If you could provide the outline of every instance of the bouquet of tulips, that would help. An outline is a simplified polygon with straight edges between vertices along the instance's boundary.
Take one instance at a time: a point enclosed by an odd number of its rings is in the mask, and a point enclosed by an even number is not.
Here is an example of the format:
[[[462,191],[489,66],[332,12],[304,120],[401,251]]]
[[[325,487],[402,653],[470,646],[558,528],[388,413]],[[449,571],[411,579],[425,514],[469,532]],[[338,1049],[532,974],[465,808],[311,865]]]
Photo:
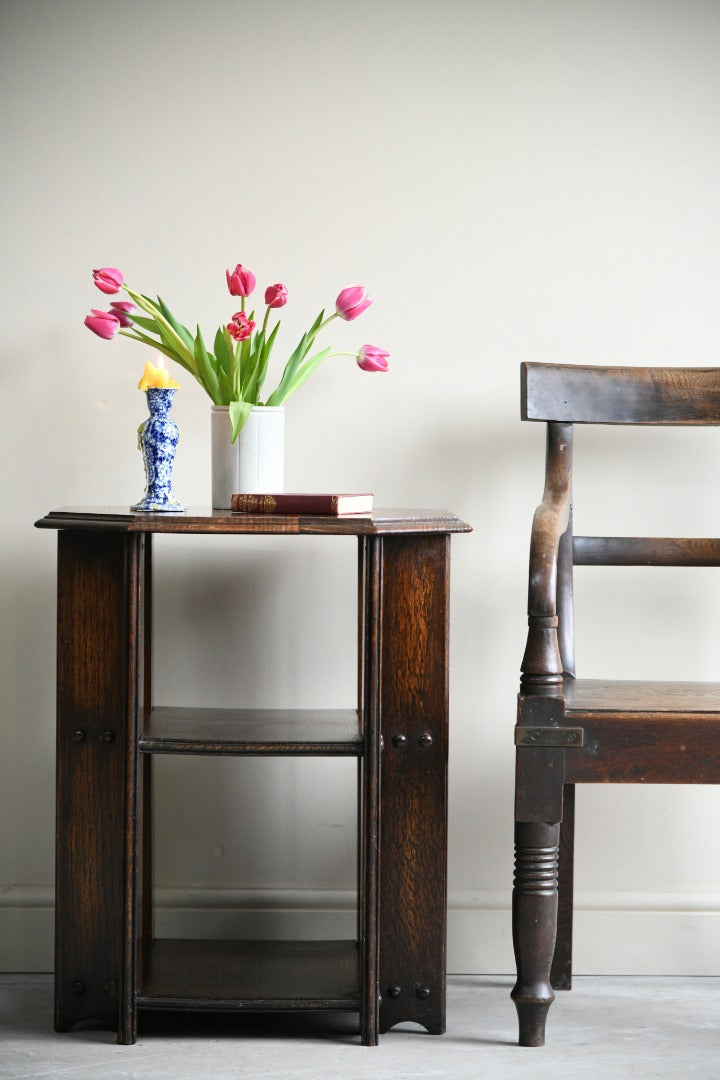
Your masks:
[[[234,442],[254,405],[278,406],[308,379],[321,363],[331,355],[354,356],[358,365],[365,372],[387,371],[389,353],[372,345],[364,345],[356,353],[334,353],[331,345],[314,352],[316,337],[336,318],[352,322],[373,303],[362,286],[344,288],[337,297],[334,312],[326,318],[323,310],[304,334],[287,362],[277,388],[263,401],[261,396],[271,354],[280,325],[279,319],[270,329],[271,312],[287,304],[288,289],[280,283],[267,286],[264,297],[265,311],[261,326],[257,326],[254,310],[246,312],[246,300],[255,288],[256,278],[250,270],[239,264],[231,271],[226,271],[227,286],[231,296],[240,298],[240,309],[215,334],[212,351],[207,347],[198,325],[195,336],[175,318],[160,296],[155,300],[130,288],[119,270],[108,267],[93,271],[94,284],[106,295],[116,295],[123,289],[131,301],[111,301],[109,311],[93,309],[83,322],[92,332],[104,339],[111,339],[118,333],[150,346],[176,362],[196,379],[216,405],[228,406]]]

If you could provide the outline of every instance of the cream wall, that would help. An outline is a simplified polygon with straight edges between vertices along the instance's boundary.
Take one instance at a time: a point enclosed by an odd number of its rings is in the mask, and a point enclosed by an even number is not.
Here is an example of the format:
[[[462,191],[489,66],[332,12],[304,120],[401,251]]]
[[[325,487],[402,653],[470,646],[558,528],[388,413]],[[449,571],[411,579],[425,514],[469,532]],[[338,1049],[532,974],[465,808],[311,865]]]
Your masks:
[[[136,387],[145,351],[125,340],[105,344],[82,328],[82,318],[99,297],[89,281],[92,266],[118,265],[142,291],[161,291],[182,319],[212,328],[229,313],[223,271],[241,260],[265,283],[283,279],[291,291],[279,354],[343,285],[363,282],[377,301],[361,319],[328,339],[350,349],[369,340],[392,351],[391,374],[365,377],[348,361],[334,360],[291,400],[287,416],[288,488],[375,490],[378,505],[448,507],[475,527],[453,541],[451,684],[449,963],[454,972],[507,972],[513,966],[509,932],[514,699],[523,644],[529,520],[541,492],[543,431],[518,422],[518,368],[521,360],[714,365],[719,357],[720,185],[720,4],[705,2],[519,2],[515,0],[275,3],[6,0],[0,8],[2,144],[2,514],[0,650],[3,752],[0,762],[0,969],[46,970],[52,966],[55,536],[32,528],[34,520],[60,504],[129,504],[143,492],[142,466],[134,442],[144,405]],[[156,696],[190,704],[350,705],[354,694],[354,548],[282,538],[269,545],[173,540],[159,546]],[[159,919],[168,927],[235,932],[234,902],[248,904],[247,933],[348,926],[352,872],[352,775],[343,764],[164,761],[159,777]],[[720,968],[719,796],[712,789],[614,789],[580,791],[576,962],[578,971],[717,973]],[[608,571],[578,582],[580,671],[634,675],[636,651],[644,674],[717,675],[717,583],[701,571],[675,577]],[[661,532],[719,531],[714,433],[625,432],[620,441],[638,471],[615,498],[622,458],[604,432],[584,431],[578,441],[577,528],[634,531],[644,516]],[[175,492],[193,505],[209,496],[209,415],[202,393],[185,379],[174,412],[182,429]],[[661,629],[665,617],[690,620],[691,635]],[[618,503],[615,525],[603,507],[606,497]],[[681,484],[676,504],[666,494],[672,479]]]

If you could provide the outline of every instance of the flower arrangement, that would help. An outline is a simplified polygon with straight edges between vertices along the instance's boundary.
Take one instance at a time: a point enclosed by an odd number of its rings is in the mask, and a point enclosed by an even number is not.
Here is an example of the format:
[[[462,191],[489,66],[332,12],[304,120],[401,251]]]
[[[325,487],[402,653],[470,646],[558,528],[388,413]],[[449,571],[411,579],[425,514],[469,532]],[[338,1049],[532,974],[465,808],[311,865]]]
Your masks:
[[[276,406],[281,404],[310,377],[320,364],[331,355],[354,356],[359,367],[368,372],[387,371],[389,352],[367,344],[354,353],[333,352],[332,345],[314,352],[317,336],[335,319],[353,321],[373,303],[362,286],[344,288],[337,297],[334,312],[326,318],[324,309],[304,334],[286,364],[278,385],[264,401],[261,396],[271,354],[280,325],[279,319],[270,329],[271,313],[285,305],[288,298],[287,287],[279,283],[267,286],[264,294],[265,310],[261,326],[257,326],[254,309],[247,313],[246,302],[256,286],[256,276],[240,263],[232,271],[225,271],[230,296],[240,298],[240,309],[215,334],[212,352],[207,348],[199,326],[194,336],[178,321],[160,297],[155,301],[129,287],[118,269],[107,267],[93,271],[94,284],[106,295],[116,295],[123,289],[131,301],[111,301],[109,311],[93,309],[83,322],[93,333],[109,341],[118,333],[150,346],[176,362],[196,379],[216,405],[229,406],[233,443],[254,405]]]

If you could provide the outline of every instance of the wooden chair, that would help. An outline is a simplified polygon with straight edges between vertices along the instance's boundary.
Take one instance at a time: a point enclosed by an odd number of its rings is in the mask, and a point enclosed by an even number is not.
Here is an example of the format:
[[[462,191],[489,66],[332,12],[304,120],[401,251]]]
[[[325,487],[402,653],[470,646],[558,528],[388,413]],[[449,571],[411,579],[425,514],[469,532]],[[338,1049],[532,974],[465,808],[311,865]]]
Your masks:
[[[547,422],[547,452],[544,497],[533,519],[530,556],[528,640],[523,662],[516,731],[515,876],[513,895],[513,934],[518,976],[512,995],[518,1011],[520,1045],[543,1046],[547,1012],[554,998],[553,988],[571,988],[574,785],[583,782],[674,783],[720,783],[720,683],[620,682],[575,679],[573,648],[573,565],[630,565],[720,566],[720,539],[686,539],[573,536],[571,486],[574,423],[657,425],[720,425],[720,369],[610,368],[528,364],[522,366],[522,419]]]

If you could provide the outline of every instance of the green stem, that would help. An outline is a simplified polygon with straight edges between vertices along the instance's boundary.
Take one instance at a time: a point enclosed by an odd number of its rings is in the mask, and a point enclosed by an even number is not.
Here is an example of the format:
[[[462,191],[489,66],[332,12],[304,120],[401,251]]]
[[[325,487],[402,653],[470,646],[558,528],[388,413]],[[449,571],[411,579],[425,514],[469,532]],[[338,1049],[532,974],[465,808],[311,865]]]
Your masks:
[[[323,329],[331,323],[334,319],[338,318],[337,312],[335,312],[322,322],[319,326],[316,332],[313,336],[313,340],[318,336]]]

